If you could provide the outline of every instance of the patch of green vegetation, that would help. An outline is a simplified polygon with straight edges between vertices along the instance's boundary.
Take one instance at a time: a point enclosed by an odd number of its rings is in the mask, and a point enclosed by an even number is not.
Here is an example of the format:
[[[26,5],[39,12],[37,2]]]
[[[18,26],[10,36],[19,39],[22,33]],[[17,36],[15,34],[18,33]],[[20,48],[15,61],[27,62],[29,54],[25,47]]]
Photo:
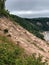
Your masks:
[[[24,49],[22,49],[18,46],[9,41],[8,40],[6,37],[2,36],[0,36],[0,65],[16,65],[15,61],[16,63],[16,59],[19,59],[21,57],[23,50]]]
[[[32,56],[29,56],[24,53],[24,49],[21,48],[15,44],[14,44],[5,37],[4,36],[0,36],[0,65],[46,65],[48,63],[46,62],[48,61],[42,62],[42,56],[38,56],[40,57],[36,58],[35,55],[34,53]]]
[[[5,10],[5,4],[6,0],[0,0],[0,17],[4,16],[7,17],[9,16],[9,14],[8,10]]]
[[[44,18],[37,18],[27,19],[26,17],[26,20],[30,22],[30,23],[36,25],[34,26],[38,26],[36,27],[40,30],[38,31],[49,31],[49,18],[48,17],[46,18],[42,17]],[[39,24],[40,25],[37,24],[38,22]]]
[[[34,24],[32,24],[27,20],[23,18],[21,18],[19,17],[14,15],[10,15],[10,16],[12,19],[13,20],[19,24],[20,25],[31,33],[32,33],[36,36],[44,40],[44,36],[40,33],[39,28],[40,27],[38,27]]]

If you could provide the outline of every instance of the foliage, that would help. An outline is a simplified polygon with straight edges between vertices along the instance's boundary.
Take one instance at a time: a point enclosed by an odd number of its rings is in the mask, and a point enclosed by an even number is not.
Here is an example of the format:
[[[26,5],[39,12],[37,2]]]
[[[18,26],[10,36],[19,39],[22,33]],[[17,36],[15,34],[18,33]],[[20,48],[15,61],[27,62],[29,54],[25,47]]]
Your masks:
[[[8,39],[6,37],[2,36],[0,36],[0,65],[47,65],[47,64],[46,60],[45,62],[42,62],[42,56],[38,55],[40,56],[37,58],[35,56],[35,54],[34,54],[31,56],[26,55],[23,51],[25,51],[23,49],[18,46],[14,44],[12,43],[14,42],[8,41]]]
[[[39,31],[49,31],[49,18],[48,17],[46,18],[39,18],[27,19],[26,17],[26,20],[35,25],[35,27],[36,25],[38,29],[39,27]],[[40,25],[37,24],[38,22],[39,24]]]
[[[9,15],[9,14],[8,10],[5,10],[5,1],[7,0],[0,0],[0,17],[3,16],[4,16],[8,17]]]
[[[14,15],[10,15],[11,18],[12,16],[12,19],[24,28],[35,35],[36,36],[42,39],[44,39],[44,36],[41,34],[40,33],[39,27],[38,27],[34,24],[33,24],[30,22],[28,22],[30,21],[23,18],[21,18],[19,17]]]
[[[0,0],[0,12],[5,9],[5,0]]]
[[[12,43],[14,42],[8,41],[8,39],[6,37],[2,36],[0,36],[0,65],[16,65],[15,62],[16,64],[16,59],[19,59],[21,56],[23,50],[18,46],[14,44]]]

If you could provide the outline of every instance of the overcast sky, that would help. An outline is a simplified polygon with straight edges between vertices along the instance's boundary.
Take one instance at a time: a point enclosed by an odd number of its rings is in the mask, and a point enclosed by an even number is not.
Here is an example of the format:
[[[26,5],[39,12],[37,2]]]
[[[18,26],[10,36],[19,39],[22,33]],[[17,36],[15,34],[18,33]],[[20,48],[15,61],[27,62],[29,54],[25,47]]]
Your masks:
[[[28,17],[27,18],[40,17],[49,17],[49,0],[7,0],[6,3],[6,10],[7,8],[10,12],[11,13],[17,15],[21,17],[26,17],[24,18]]]

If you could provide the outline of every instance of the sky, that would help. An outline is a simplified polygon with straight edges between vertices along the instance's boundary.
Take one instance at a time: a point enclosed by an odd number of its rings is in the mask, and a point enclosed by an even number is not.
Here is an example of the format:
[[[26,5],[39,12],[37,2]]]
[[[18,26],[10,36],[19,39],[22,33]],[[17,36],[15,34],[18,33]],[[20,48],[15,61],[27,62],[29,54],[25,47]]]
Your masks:
[[[7,0],[5,4],[6,5],[6,9],[8,9],[10,13],[24,18],[32,18],[45,17],[49,17],[49,0]]]

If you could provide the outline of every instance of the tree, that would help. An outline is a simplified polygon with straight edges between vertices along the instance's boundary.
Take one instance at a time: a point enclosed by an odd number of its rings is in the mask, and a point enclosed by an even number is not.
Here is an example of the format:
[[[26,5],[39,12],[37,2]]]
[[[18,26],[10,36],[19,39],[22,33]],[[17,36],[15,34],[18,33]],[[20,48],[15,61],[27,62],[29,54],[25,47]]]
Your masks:
[[[0,10],[6,9],[5,8],[5,1],[7,0],[0,0]]]
[[[7,0],[0,0],[0,17],[3,16],[8,16],[9,14],[8,10],[5,10],[5,1]]]

